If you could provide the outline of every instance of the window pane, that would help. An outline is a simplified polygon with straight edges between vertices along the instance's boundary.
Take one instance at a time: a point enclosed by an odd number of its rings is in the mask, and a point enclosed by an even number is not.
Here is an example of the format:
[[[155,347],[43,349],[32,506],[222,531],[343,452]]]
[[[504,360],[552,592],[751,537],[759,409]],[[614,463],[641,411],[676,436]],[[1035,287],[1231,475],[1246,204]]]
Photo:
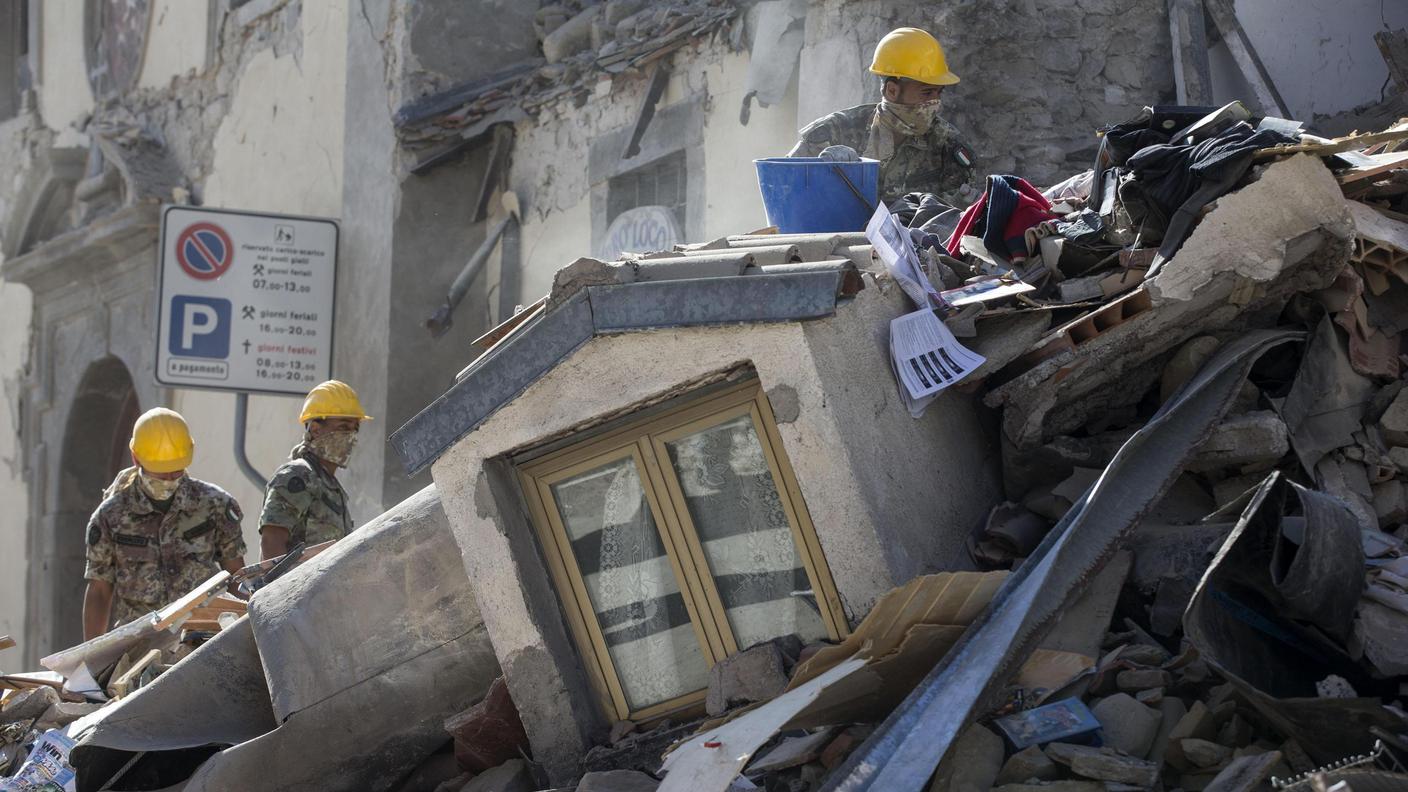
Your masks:
[[[808,641],[828,636],[815,605],[815,597],[792,536],[785,512],[749,414],[665,444],[682,487],[686,503],[740,649],[783,635],[796,634]]]
[[[550,486],[595,614],[631,709],[639,709],[707,687],[707,662],[699,644],[631,457],[615,461]]]

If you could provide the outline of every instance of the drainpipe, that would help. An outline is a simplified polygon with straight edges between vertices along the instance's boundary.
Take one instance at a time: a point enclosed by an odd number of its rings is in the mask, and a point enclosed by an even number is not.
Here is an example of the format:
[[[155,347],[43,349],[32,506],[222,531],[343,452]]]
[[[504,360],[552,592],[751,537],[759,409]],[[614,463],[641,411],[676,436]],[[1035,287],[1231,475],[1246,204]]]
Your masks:
[[[489,256],[510,223],[517,223],[519,216],[519,203],[515,192],[507,191],[502,196],[502,204],[507,213],[487,236],[452,283],[444,303],[423,323],[435,339],[443,336],[453,325],[452,314],[467,293],[472,283],[487,261]]]
[[[246,452],[247,420],[249,397],[247,392],[236,393],[234,433],[234,453],[237,464],[241,471],[259,491],[263,491],[267,486],[268,478],[257,471],[249,459]]]

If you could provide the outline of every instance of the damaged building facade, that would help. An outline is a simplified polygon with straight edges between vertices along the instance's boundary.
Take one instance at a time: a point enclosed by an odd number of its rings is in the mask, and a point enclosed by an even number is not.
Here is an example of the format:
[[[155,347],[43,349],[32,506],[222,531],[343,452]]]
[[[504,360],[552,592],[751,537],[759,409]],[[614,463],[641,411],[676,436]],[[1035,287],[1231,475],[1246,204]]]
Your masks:
[[[199,448],[193,474],[226,487],[253,513],[262,495],[235,464],[231,395],[158,387],[153,378],[155,249],[159,206],[178,203],[336,218],[341,222],[335,375],[357,386],[373,416],[347,481],[361,523],[418,489],[385,440],[454,382],[478,334],[550,292],[555,271],[586,255],[607,258],[644,240],[689,241],[745,232],[765,224],[750,159],[784,153],[807,120],[871,98],[876,85],[864,69],[870,48],[888,28],[909,23],[937,31],[964,82],[946,97],[947,114],[977,144],[980,172],[1018,172],[1039,182],[1086,166],[1096,147],[1090,131],[1176,93],[1163,4],[1118,0],[938,7],[906,2],[757,2],[605,3],[595,12],[575,4],[492,3],[493,13],[471,12],[452,2],[373,0],[355,5],[294,0],[102,2],[11,0],[0,9],[6,19],[0,129],[0,377],[8,405],[0,420],[0,491],[9,506],[0,533],[7,551],[0,560],[0,632],[24,637],[0,657],[33,659],[79,636],[83,524],[124,455],[129,422],[148,406],[169,405],[189,418]],[[1264,3],[1241,2],[1237,10],[1266,20],[1249,31],[1297,114],[1336,114],[1377,96],[1289,94],[1304,81],[1274,40],[1302,41],[1348,84],[1363,85],[1342,43],[1358,29],[1327,32]],[[877,533],[863,575],[835,574],[836,608],[820,621],[832,634],[864,612],[876,594],[912,573],[946,565],[956,547],[939,542],[901,560]],[[298,439],[296,399],[253,397],[247,450],[257,470],[270,472]],[[780,432],[770,471],[809,465],[772,390],[777,378],[752,362],[775,424],[755,423],[756,438]],[[424,327],[477,247],[503,230],[439,338]],[[630,404],[750,363],[736,354],[638,392]],[[1238,91],[1232,64],[1214,47],[1213,100]],[[1006,34],[1012,24],[1042,31],[1044,47],[1032,48]],[[1369,17],[1367,1],[1340,15],[1357,25]],[[562,418],[560,430],[601,417],[602,411]],[[522,436],[497,455],[546,438]],[[799,324],[786,344],[808,346]],[[794,515],[795,547],[809,537]],[[257,548],[255,525],[246,520],[246,543]],[[869,502],[871,525],[889,514]],[[853,509],[874,496],[852,490]],[[805,379],[819,389],[828,368]]]
[[[1384,724],[1403,604],[1404,464],[1386,447],[1404,439],[1397,322],[1375,312],[1401,297],[1406,238],[1393,218],[1406,133],[1297,146],[1298,124],[1274,118],[1215,193],[1174,203],[1197,219],[1145,240],[1097,197],[1106,177],[1157,185],[1149,140],[1231,138],[1278,114],[1315,119],[1326,132],[1401,101],[1408,79],[1376,107],[1336,35],[1318,38],[1318,52],[1354,86],[1332,101],[1301,84],[1273,46],[1249,62],[1247,33],[1218,18],[1188,31],[1189,4],[1119,2],[1002,4],[1003,28],[984,9],[862,2],[499,3],[485,16],[451,3],[24,4],[13,136],[19,167],[6,200],[4,294],[28,328],[13,399],[24,538],[23,650],[27,657],[73,643],[82,519],[122,457],[130,416],[155,403],[183,410],[197,431],[197,475],[230,486],[252,512],[259,493],[234,467],[229,395],[154,386],[151,271],[159,206],[180,203],[336,217],[342,223],[336,375],[357,385],[375,416],[348,479],[364,529],[277,579],[192,654],[85,722],[71,759],[85,773],[176,772],[183,751],[204,751],[187,788],[226,788],[262,771],[273,788],[406,788],[429,763],[456,781],[534,770],[534,789],[574,782],[584,770],[629,766],[658,775],[662,748],[678,740],[662,789],[724,789],[780,728],[864,724],[824,771],[874,789],[922,789],[950,746],[936,788],[991,788],[1007,750],[983,722],[1065,688],[1073,712],[1087,695],[1109,746],[1047,748],[1042,773],[1143,787],[1211,788],[1249,752],[1264,775],[1294,743],[1320,763],[1359,748],[1366,723]],[[1043,186],[1098,165],[1043,203],[1067,248],[1019,238],[1048,275],[1031,299],[980,301],[946,320],[983,363],[922,411],[896,389],[890,321],[910,311],[904,280],[861,233],[779,234],[765,226],[750,159],[786,150],[801,122],[873,92],[863,59],[876,37],[904,22],[937,29],[964,79],[947,113],[982,146],[979,172],[1018,172]],[[1349,704],[1307,700],[1324,680],[1311,662],[1271,679],[1232,645],[1278,646],[1218,608],[1255,586],[1278,619],[1313,625],[1363,698]],[[267,471],[296,438],[292,400],[256,399],[251,455]],[[1140,117],[1098,140],[1089,133],[1155,103],[1223,98],[1247,90],[1257,111],[1174,108]],[[1205,75],[1166,40],[1222,31]],[[970,783],[968,757],[973,733],[987,734],[992,777]],[[953,234],[951,265],[979,271],[981,238]],[[1362,719],[1322,739],[1304,729],[1322,712]],[[1291,39],[1325,20],[1306,15],[1256,28]],[[1050,45],[1034,48],[1005,35],[1015,17],[1044,32]],[[1129,598],[1161,640],[1110,615]],[[931,278],[954,290],[962,272],[926,253]],[[81,82],[51,61],[86,44]],[[1244,562],[1273,536],[1284,564]],[[317,758],[305,755],[326,722],[342,727]],[[1363,45],[1367,16],[1350,13],[1340,32]],[[178,722],[189,705],[214,713],[193,730]],[[1328,546],[1336,574],[1306,573]],[[236,693],[209,681],[224,668],[239,677]],[[767,720],[809,694],[817,708]],[[1114,715],[1137,712],[1137,740]],[[1368,566],[1378,599],[1357,593]],[[748,690],[750,662],[769,683]],[[1253,2],[1243,19],[1276,17]],[[800,739],[835,745],[824,728]]]

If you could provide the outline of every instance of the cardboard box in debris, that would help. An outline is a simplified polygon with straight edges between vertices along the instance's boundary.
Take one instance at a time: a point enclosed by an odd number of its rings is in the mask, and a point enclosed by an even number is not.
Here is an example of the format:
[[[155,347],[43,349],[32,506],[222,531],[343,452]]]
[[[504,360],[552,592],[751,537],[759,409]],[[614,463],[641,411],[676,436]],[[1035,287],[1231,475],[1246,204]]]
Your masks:
[[[1096,168],[1042,191],[1013,176],[990,176],[983,199],[961,212],[915,199],[893,207],[930,288],[919,293],[961,345],[986,361],[953,383],[1000,411],[1006,498],[968,540],[975,569],[922,576],[883,597],[842,644],[805,646],[785,639],[751,647],[713,667],[704,720],[616,724],[608,741],[587,754],[577,790],[928,790],[1082,791],[1408,788],[1404,695],[1408,658],[1408,393],[1404,393],[1404,331],[1408,329],[1408,177],[1408,123],[1334,142],[1303,134],[1294,122],[1254,118],[1237,104],[1219,109],[1159,108],[1104,132]],[[466,589],[436,602],[388,602],[416,620],[413,630],[378,612],[358,620],[363,633],[335,638],[348,663],[308,673],[332,647],[278,645],[279,627],[331,618],[346,602],[339,585],[380,586],[387,563],[459,561],[447,531],[422,531],[407,513],[440,513],[431,487],[312,562],[294,585],[274,584],[251,600],[247,617],[208,586],[139,624],[45,659],[49,672],[1,677],[0,788],[27,788],[19,778],[72,748],[79,778],[63,788],[227,788],[212,780],[265,769],[264,789],[526,790],[546,789]],[[663,255],[701,260],[716,248],[769,264],[848,258],[883,288],[893,272],[853,236],[762,235],[687,247]],[[224,632],[172,666],[160,645],[193,619]],[[343,712],[346,735],[306,727]],[[109,713],[146,724],[137,736]],[[390,629],[402,629],[407,645],[391,648]]]

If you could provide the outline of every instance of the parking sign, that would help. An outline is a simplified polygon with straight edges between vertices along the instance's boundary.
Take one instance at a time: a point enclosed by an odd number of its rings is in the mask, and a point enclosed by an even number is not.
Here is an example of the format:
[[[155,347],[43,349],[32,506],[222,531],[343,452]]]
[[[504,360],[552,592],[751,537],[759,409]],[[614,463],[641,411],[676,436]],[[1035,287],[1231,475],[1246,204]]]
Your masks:
[[[163,209],[160,241],[158,330],[156,379],[162,385],[248,392],[303,394],[314,384],[331,378],[338,227],[333,220],[181,206],[168,206]]]

